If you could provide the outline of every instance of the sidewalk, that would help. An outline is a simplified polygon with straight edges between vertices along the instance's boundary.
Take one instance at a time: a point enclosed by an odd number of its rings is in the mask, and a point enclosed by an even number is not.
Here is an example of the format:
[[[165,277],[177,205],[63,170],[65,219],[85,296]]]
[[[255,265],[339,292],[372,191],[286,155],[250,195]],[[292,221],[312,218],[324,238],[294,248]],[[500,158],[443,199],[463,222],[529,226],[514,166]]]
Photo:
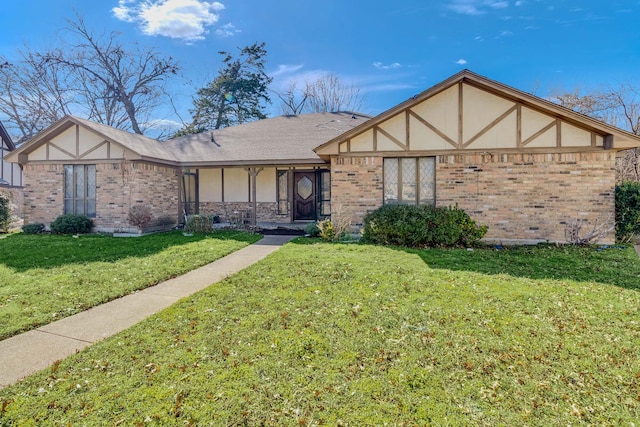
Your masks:
[[[183,275],[72,316],[10,338],[0,342],[0,389],[49,366],[54,362],[69,356],[94,343],[117,333],[135,324],[181,299],[205,288],[249,266],[262,259],[296,236],[276,235],[266,235],[259,241],[216,261]]]

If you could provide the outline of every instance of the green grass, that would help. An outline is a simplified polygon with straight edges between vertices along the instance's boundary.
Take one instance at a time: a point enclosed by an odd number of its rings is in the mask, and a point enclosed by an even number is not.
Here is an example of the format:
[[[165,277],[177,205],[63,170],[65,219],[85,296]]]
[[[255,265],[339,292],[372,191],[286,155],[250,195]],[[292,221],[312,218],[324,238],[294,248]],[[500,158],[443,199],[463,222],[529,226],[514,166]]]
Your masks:
[[[85,235],[78,237],[54,235],[33,235],[13,234],[0,241],[0,339],[40,326],[184,273],[221,257],[258,240],[258,236],[235,232],[220,231],[214,234],[185,237],[179,232],[163,233],[133,238],[114,238],[109,236]]]
[[[640,277],[640,261],[632,249],[595,250],[546,247],[496,251],[488,249],[411,251],[363,245],[302,244],[301,240],[287,245],[258,264],[189,298],[134,326],[0,392],[0,426],[113,425],[150,426],[325,425],[439,425],[520,426],[612,425],[633,426],[640,418]]]

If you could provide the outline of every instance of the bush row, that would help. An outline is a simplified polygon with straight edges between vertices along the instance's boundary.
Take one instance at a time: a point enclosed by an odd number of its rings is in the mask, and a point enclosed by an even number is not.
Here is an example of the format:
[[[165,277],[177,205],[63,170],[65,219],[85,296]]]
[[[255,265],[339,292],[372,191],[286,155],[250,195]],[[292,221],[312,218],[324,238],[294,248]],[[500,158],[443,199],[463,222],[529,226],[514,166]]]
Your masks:
[[[398,205],[390,204],[385,205],[370,213],[364,218],[363,236],[364,240],[371,243],[412,247],[439,246],[466,246],[475,245],[486,234],[487,226],[477,226],[465,211],[456,207],[436,207],[429,205]]]

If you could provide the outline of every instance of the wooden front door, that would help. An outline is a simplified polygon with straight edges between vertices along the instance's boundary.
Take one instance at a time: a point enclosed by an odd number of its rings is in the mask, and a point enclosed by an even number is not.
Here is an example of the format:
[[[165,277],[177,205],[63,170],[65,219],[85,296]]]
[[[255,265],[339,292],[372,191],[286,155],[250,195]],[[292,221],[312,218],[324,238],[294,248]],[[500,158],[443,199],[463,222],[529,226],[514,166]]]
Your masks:
[[[317,216],[316,209],[316,177],[315,172],[294,172],[293,199],[293,211],[294,220],[316,220]]]

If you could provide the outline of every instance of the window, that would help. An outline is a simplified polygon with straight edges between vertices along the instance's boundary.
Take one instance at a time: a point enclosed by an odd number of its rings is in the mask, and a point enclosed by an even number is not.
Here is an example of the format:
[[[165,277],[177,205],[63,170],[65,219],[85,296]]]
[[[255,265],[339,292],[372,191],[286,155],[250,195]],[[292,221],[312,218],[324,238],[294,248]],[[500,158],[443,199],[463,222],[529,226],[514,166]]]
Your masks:
[[[403,204],[435,204],[435,157],[421,157],[417,158],[385,158],[383,167],[384,179],[384,204],[396,203]]]
[[[331,216],[331,190],[330,171],[323,170],[318,172],[319,176],[319,210],[319,215],[323,217]]]
[[[96,215],[96,165],[64,165],[64,214],[71,214],[84,215],[94,218]]]
[[[289,214],[289,201],[288,197],[289,179],[289,174],[287,170],[277,170],[277,210],[278,214],[284,215]]]

